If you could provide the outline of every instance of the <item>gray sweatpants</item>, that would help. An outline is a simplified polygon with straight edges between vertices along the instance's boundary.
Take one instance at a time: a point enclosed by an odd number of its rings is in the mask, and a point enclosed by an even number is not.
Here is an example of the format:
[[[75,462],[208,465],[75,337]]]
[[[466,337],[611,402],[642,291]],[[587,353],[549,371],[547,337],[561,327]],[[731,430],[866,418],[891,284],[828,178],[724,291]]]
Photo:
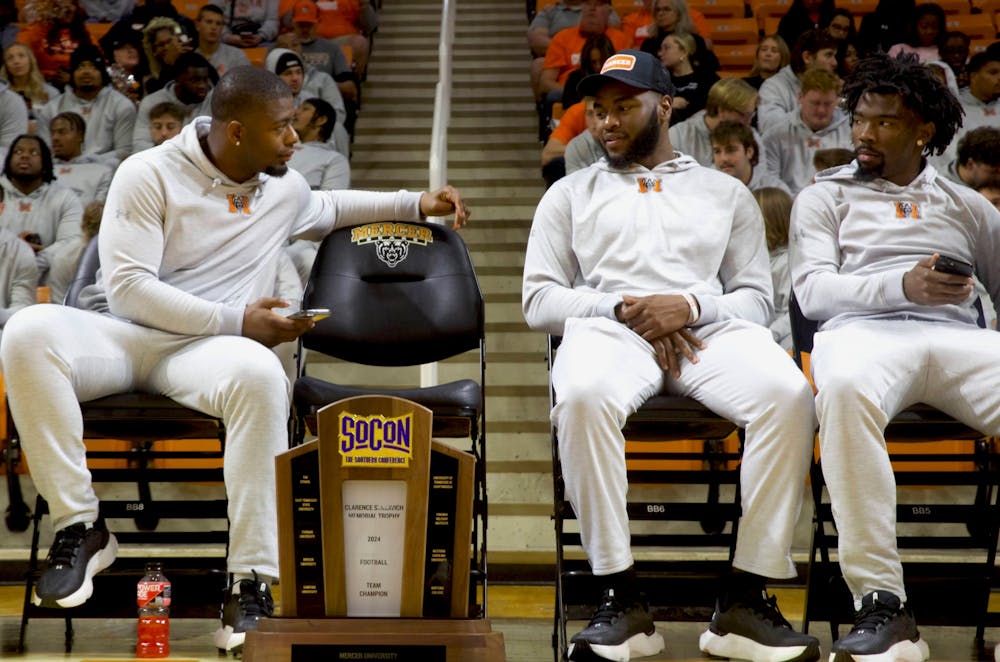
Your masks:
[[[656,362],[652,346],[624,325],[606,318],[568,319],[551,375],[557,401],[550,418],[557,429],[567,495],[578,517],[582,542],[595,575],[618,573],[632,565],[626,495],[628,487],[622,426],[639,405],[659,391],[692,397],[747,430],[740,477],[742,509],[734,567],[772,578],[793,578],[795,570],[790,551],[814,446],[815,417],[812,391],[802,372],[774,341],[768,328],[740,320],[723,321],[694,329],[707,347],[697,352],[698,364],[683,361],[680,378],[666,377]]]
[[[937,408],[969,426],[988,434],[1000,434],[1000,333],[970,326],[909,320],[858,321],[815,335],[810,365],[818,391],[816,400],[822,466],[839,535],[839,563],[858,610],[864,594],[883,589],[906,599],[902,569],[896,542],[896,486],[883,432],[889,420],[905,407],[922,402]]]
[[[278,576],[274,456],[287,448],[287,419],[289,412],[289,382],[280,360],[273,351],[251,339],[235,336],[181,336],[122,321],[108,316],[59,305],[39,305],[20,310],[6,325],[0,346],[0,357],[10,405],[38,492],[47,500],[56,530],[80,522],[92,522],[98,517],[98,502],[86,463],[79,403],[117,393],[139,390],[166,395],[180,404],[222,418],[227,430],[224,466],[230,524],[229,572]]]

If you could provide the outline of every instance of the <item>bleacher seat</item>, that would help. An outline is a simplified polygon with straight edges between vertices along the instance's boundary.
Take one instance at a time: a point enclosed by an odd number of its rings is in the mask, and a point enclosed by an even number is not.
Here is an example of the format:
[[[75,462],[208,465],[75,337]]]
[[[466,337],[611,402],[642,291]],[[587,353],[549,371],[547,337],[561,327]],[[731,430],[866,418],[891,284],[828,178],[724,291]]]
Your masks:
[[[970,56],[975,55],[978,53],[985,52],[988,47],[996,40],[993,39],[973,39],[970,44]]]
[[[92,41],[96,44],[110,29],[113,23],[97,23],[87,22],[85,25],[88,33]]]
[[[1000,11],[1000,0],[972,0],[971,5],[974,12],[980,12],[988,15],[992,15],[998,11]]]
[[[878,4],[878,0],[836,0],[835,4],[837,8],[842,8],[851,11],[856,20],[860,17],[872,13]]]
[[[758,4],[754,7],[753,12],[759,28],[766,35],[775,34],[777,30],[777,25],[783,15],[787,12],[790,5],[782,2],[766,2]]]
[[[689,4],[691,9],[695,9],[701,12],[708,19],[731,19],[744,18],[746,9],[743,0],[697,0]]]
[[[759,40],[759,27],[755,18],[740,18],[734,19],[709,20],[711,38],[713,43],[718,45],[725,44],[757,44]]]
[[[947,15],[947,31],[958,31],[964,33],[972,40],[994,40],[997,32],[992,15],[982,14],[957,14]]]
[[[173,0],[172,3],[177,11],[182,15],[192,20],[196,20],[201,7],[208,3],[208,0]]]
[[[252,65],[263,68],[265,59],[269,50],[264,47],[257,47],[255,48],[249,48],[243,49],[243,51]]]
[[[947,15],[958,14],[967,14],[971,13],[971,6],[969,0],[934,0],[935,4],[938,4],[944,10]]]
[[[752,68],[755,60],[757,46],[752,44],[719,44],[714,47],[714,51],[720,63],[720,70],[719,75],[725,77],[740,77],[748,75]]]
[[[643,0],[612,0],[612,5],[616,13],[621,17],[642,10],[646,4]]]

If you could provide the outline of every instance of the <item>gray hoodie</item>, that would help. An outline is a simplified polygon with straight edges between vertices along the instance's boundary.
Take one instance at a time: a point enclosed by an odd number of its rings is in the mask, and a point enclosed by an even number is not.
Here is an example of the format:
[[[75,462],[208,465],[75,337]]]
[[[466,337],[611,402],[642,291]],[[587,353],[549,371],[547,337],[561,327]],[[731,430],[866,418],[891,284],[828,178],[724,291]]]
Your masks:
[[[24,99],[18,94],[10,90],[7,82],[0,78],[0,157],[5,158],[8,150],[16,137],[28,133],[28,112]]]
[[[637,164],[617,171],[604,159],[557,181],[544,195],[536,210],[526,251],[522,295],[523,312],[530,328],[561,335],[568,317],[613,317],[613,310],[624,294],[637,296],[689,292],[696,297],[702,311],[697,326],[736,317],[767,326],[773,313],[771,276],[761,213],[748,188],[732,176],[698,165],[693,158],[675,152],[675,158],[648,169]]]
[[[995,303],[1000,301],[1000,213],[979,193],[949,181],[929,165],[906,187],[880,179],[857,178],[857,162],[817,173],[816,183],[800,191],[793,206],[790,231],[790,263],[793,289],[807,319],[826,320],[820,328],[834,328],[858,319],[913,319],[976,325],[973,297],[961,305],[924,306],[908,301],[903,292],[903,275],[920,260],[936,252],[973,263],[976,274]]]
[[[85,308],[102,311],[163,331],[187,335],[240,335],[245,306],[260,298],[272,295],[281,263],[281,253],[290,238],[320,239],[337,227],[387,220],[419,220],[419,193],[378,193],[358,191],[311,191],[302,176],[292,169],[281,177],[262,174],[238,184],[219,171],[203,152],[198,138],[209,131],[210,117],[198,117],[177,136],[157,147],[132,155],[117,170],[106,200],[99,241],[102,270],[98,282],[80,296]]]

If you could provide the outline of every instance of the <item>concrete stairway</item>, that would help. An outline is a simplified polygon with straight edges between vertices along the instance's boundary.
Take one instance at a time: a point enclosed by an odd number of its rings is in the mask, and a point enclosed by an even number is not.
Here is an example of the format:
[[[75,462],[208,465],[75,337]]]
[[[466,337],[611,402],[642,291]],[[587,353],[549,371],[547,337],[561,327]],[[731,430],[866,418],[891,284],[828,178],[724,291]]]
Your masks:
[[[528,84],[528,65],[523,4],[494,0],[459,0],[454,58],[454,88],[449,140],[449,182],[459,188],[472,209],[472,221],[462,233],[470,249],[487,303],[487,431],[490,562],[497,563],[552,561],[551,476],[544,336],[527,329],[519,305],[524,249],[534,208],[543,191],[539,169],[534,107]],[[441,4],[432,0],[386,0],[380,13],[380,30],[376,37],[352,158],[352,187],[364,189],[427,189],[427,168],[437,69]],[[344,381],[387,384],[416,383],[417,370],[400,371],[346,366],[337,362],[310,360],[309,374]],[[440,364],[441,381],[477,376],[476,355],[468,354]]]

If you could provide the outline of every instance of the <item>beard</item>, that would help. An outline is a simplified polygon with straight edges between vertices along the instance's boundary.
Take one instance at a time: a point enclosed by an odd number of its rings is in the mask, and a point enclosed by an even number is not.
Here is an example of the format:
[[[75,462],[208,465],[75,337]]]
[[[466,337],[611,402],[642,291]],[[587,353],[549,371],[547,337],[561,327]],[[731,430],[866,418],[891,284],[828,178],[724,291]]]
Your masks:
[[[289,169],[287,165],[281,164],[276,164],[274,165],[270,165],[264,168],[264,173],[270,176],[277,177],[281,177],[288,173]]]
[[[632,163],[638,162],[653,153],[657,147],[660,139],[661,129],[655,108],[650,113],[649,119],[640,133],[636,135],[626,151],[622,156],[611,156],[602,142],[601,146],[610,165],[616,169],[624,169]]]

